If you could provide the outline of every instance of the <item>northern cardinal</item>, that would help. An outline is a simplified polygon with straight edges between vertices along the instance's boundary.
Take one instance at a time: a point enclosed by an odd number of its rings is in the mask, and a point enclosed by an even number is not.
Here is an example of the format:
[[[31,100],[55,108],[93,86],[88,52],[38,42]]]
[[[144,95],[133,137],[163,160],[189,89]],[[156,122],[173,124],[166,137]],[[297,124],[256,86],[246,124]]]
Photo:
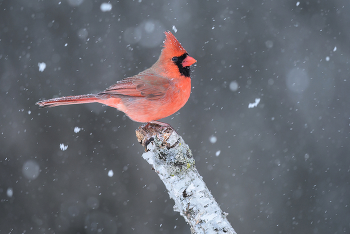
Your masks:
[[[157,120],[167,117],[173,114],[185,105],[189,98],[191,90],[190,66],[196,62],[195,58],[190,57],[186,51],[171,32],[167,31],[163,49],[159,58],[154,65],[134,76],[123,79],[100,93],[56,98],[37,102],[40,107],[53,107],[55,106],[98,102],[116,108],[124,113],[132,120],[138,122],[149,122],[160,123]]]

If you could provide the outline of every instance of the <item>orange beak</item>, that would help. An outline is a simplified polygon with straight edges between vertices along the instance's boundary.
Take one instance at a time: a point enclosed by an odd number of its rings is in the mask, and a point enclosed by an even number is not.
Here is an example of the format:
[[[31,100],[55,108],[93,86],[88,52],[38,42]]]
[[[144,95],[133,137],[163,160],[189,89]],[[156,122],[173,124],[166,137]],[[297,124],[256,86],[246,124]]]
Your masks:
[[[195,59],[189,56],[188,56],[183,60],[182,65],[184,67],[188,67],[197,62]]]

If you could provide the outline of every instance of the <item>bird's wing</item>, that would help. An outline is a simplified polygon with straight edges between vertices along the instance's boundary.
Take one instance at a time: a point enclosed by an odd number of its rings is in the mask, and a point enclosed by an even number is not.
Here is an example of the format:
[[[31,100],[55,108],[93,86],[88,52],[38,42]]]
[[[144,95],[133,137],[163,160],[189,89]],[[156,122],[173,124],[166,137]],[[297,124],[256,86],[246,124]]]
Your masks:
[[[156,100],[162,98],[166,93],[170,86],[170,80],[166,78],[160,76],[153,73],[146,72],[142,72],[136,76],[127,78],[124,79],[111,86],[101,93],[102,94],[112,95],[121,96],[119,95],[134,97],[144,97],[150,100]]]

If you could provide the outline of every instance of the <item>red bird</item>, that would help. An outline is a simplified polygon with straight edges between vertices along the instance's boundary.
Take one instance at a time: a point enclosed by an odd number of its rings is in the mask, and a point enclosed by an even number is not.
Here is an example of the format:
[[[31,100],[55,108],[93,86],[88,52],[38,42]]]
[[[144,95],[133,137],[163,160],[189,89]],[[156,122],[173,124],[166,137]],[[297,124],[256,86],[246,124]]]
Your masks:
[[[186,51],[171,32],[167,31],[163,49],[159,58],[153,66],[145,70],[134,76],[123,79],[100,93],[56,98],[37,102],[40,107],[53,107],[55,106],[98,102],[116,108],[124,113],[132,120],[138,122],[151,122],[160,123],[157,120],[170,116],[176,112],[185,105],[189,98],[191,90],[190,66],[196,62],[195,58],[190,57]]]

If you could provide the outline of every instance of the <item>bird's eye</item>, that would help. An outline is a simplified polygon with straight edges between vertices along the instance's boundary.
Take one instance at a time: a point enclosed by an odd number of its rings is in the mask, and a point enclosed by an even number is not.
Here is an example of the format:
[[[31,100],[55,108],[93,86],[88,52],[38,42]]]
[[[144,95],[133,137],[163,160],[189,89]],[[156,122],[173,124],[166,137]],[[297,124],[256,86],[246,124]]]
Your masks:
[[[173,62],[177,62],[178,61],[178,57],[173,57],[172,60]]]

